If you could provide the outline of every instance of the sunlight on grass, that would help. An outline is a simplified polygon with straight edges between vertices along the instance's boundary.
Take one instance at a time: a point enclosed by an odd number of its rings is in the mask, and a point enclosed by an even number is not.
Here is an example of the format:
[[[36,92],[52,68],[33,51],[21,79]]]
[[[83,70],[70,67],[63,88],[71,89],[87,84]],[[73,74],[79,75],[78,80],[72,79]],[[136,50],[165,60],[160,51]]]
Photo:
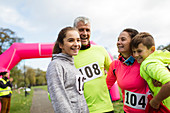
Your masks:
[[[10,113],[30,113],[30,109],[32,104],[33,90],[32,90],[28,92],[30,94],[25,97],[25,91],[23,90],[18,91],[20,90],[13,90],[11,101],[11,106]]]
[[[40,88],[47,91],[47,85],[43,85],[45,86],[35,86],[32,88]]]
[[[34,86],[36,87],[31,87],[31,91],[27,92],[30,94],[25,97],[25,93],[24,90],[13,90],[11,102],[11,106],[10,113],[30,113],[31,105],[32,105],[33,91],[36,88],[40,88],[47,91],[47,86]],[[121,102],[122,98],[121,99],[115,102],[113,102],[114,109],[114,113],[124,113],[123,108],[123,103]]]
[[[31,91],[27,92],[30,94],[25,97],[25,91],[23,89],[19,90],[15,89],[17,90],[13,90],[11,101],[11,104],[10,113],[30,113],[31,106],[32,104],[33,92],[34,88],[40,88],[47,91],[47,86],[34,86],[36,87],[31,87]]]

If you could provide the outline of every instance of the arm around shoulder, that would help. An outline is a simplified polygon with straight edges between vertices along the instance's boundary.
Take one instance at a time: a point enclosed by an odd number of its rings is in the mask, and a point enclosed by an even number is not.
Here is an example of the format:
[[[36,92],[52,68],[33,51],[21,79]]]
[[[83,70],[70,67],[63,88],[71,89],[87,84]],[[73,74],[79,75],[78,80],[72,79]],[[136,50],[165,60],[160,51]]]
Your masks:
[[[165,99],[170,96],[170,81],[168,82],[162,86],[159,92],[150,102],[150,104],[153,108],[158,109],[160,105],[161,102]]]

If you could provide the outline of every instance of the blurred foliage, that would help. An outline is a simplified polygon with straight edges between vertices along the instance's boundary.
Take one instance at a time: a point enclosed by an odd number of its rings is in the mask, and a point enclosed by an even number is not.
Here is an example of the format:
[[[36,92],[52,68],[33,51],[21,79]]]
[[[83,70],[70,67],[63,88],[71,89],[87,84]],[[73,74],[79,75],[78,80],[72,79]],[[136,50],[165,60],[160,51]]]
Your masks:
[[[36,80],[35,75],[36,75],[35,71],[36,70],[30,67],[27,67],[26,65],[25,75],[29,82],[29,85],[32,86],[36,84]]]
[[[25,92],[23,88],[19,88],[21,89],[17,89],[13,90],[12,96],[11,98],[11,102],[10,113],[30,113],[30,111],[32,103],[33,94],[33,90],[29,91],[29,95],[27,95],[26,99],[25,96]]]
[[[26,66],[25,65],[25,70],[24,67],[21,69],[19,69],[17,65],[10,71],[10,78],[11,76],[14,80],[13,81],[13,86],[14,88],[25,87],[23,86],[29,87],[39,85],[45,85],[47,84],[46,79],[46,72],[42,70],[41,71],[38,67],[38,69],[34,69],[30,67]]]
[[[46,79],[46,72],[39,69],[39,68],[37,69],[36,70],[36,84],[39,85],[46,85],[47,84]]]
[[[166,46],[162,45],[158,46],[157,50],[161,50],[165,49],[169,51],[170,51],[170,44],[169,44]]]
[[[2,28],[0,28],[0,54],[1,54],[6,50],[15,42],[22,42],[23,40],[23,38],[20,38],[16,36],[15,32],[11,31],[13,30]]]

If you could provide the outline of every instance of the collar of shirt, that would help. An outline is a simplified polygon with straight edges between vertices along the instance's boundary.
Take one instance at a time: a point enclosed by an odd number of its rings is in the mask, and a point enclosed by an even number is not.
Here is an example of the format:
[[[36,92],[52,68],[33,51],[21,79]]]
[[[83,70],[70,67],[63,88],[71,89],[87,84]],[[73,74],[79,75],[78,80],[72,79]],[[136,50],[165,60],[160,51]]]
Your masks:
[[[126,65],[131,65],[135,62],[135,58],[132,56],[128,57],[130,58],[125,59],[123,56],[119,55],[118,59]]]

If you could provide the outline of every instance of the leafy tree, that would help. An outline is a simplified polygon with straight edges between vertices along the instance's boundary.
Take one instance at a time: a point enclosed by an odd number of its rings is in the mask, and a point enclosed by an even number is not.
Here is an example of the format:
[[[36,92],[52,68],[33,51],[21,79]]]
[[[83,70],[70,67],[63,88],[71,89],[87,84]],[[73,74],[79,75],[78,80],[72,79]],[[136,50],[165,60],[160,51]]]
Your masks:
[[[28,66],[25,66],[25,69],[24,68],[20,69],[19,70],[18,65],[16,65],[10,72],[10,78],[11,76],[14,80],[13,79],[13,84],[14,88],[24,87],[26,84],[26,87],[30,86],[41,85],[45,85],[47,84],[46,79],[46,72],[41,70],[38,68],[39,69],[34,69]],[[25,74],[24,71],[24,69],[25,70]]]
[[[38,68],[36,71],[36,85],[43,85],[47,84],[46,79],[46,72],[41,70]]]
[[[41,69],[38,68],[34,71],[36,71],[36,77],[41,76],[41,71],[42,73]]]
[[[1,54],[7,49],[15,42],[22,42],[23,38],[20,38],[16,36],[15,32],[11,31],[13,30],[8,29],[0,28],[0,54]]]
[[[45,85],[46,83],[46,82],[43,76],[38,76],[40,77],[36,77],[36,85]]]
[[[169,51],[170,51],[170,44],[169,44],[162,49],[165,49]]]
[[[32,68],[27,66],[26,68],[26,72],[25,72],[27,80],[28,78],[29,84],[30,85],[32,85],[30,86],[35,85],[36,80],[35,76],[36,74],[35,69]]]
[[[24,76],[20,68],[19,70],[16,64],[15,68],[14,66],[12,70],[11,68],[10,74],[10,78],[11,76],[13,78],[13,82],[12,83],[14,87],[15,88],[17,88],[23,86],[19,83],[24,82]]]
[[[166,46],[162,45],[158,46],[158,48],[156,49],[161,50],[165,49],[169,51],[170,51],[170,44],[169,44]]]

